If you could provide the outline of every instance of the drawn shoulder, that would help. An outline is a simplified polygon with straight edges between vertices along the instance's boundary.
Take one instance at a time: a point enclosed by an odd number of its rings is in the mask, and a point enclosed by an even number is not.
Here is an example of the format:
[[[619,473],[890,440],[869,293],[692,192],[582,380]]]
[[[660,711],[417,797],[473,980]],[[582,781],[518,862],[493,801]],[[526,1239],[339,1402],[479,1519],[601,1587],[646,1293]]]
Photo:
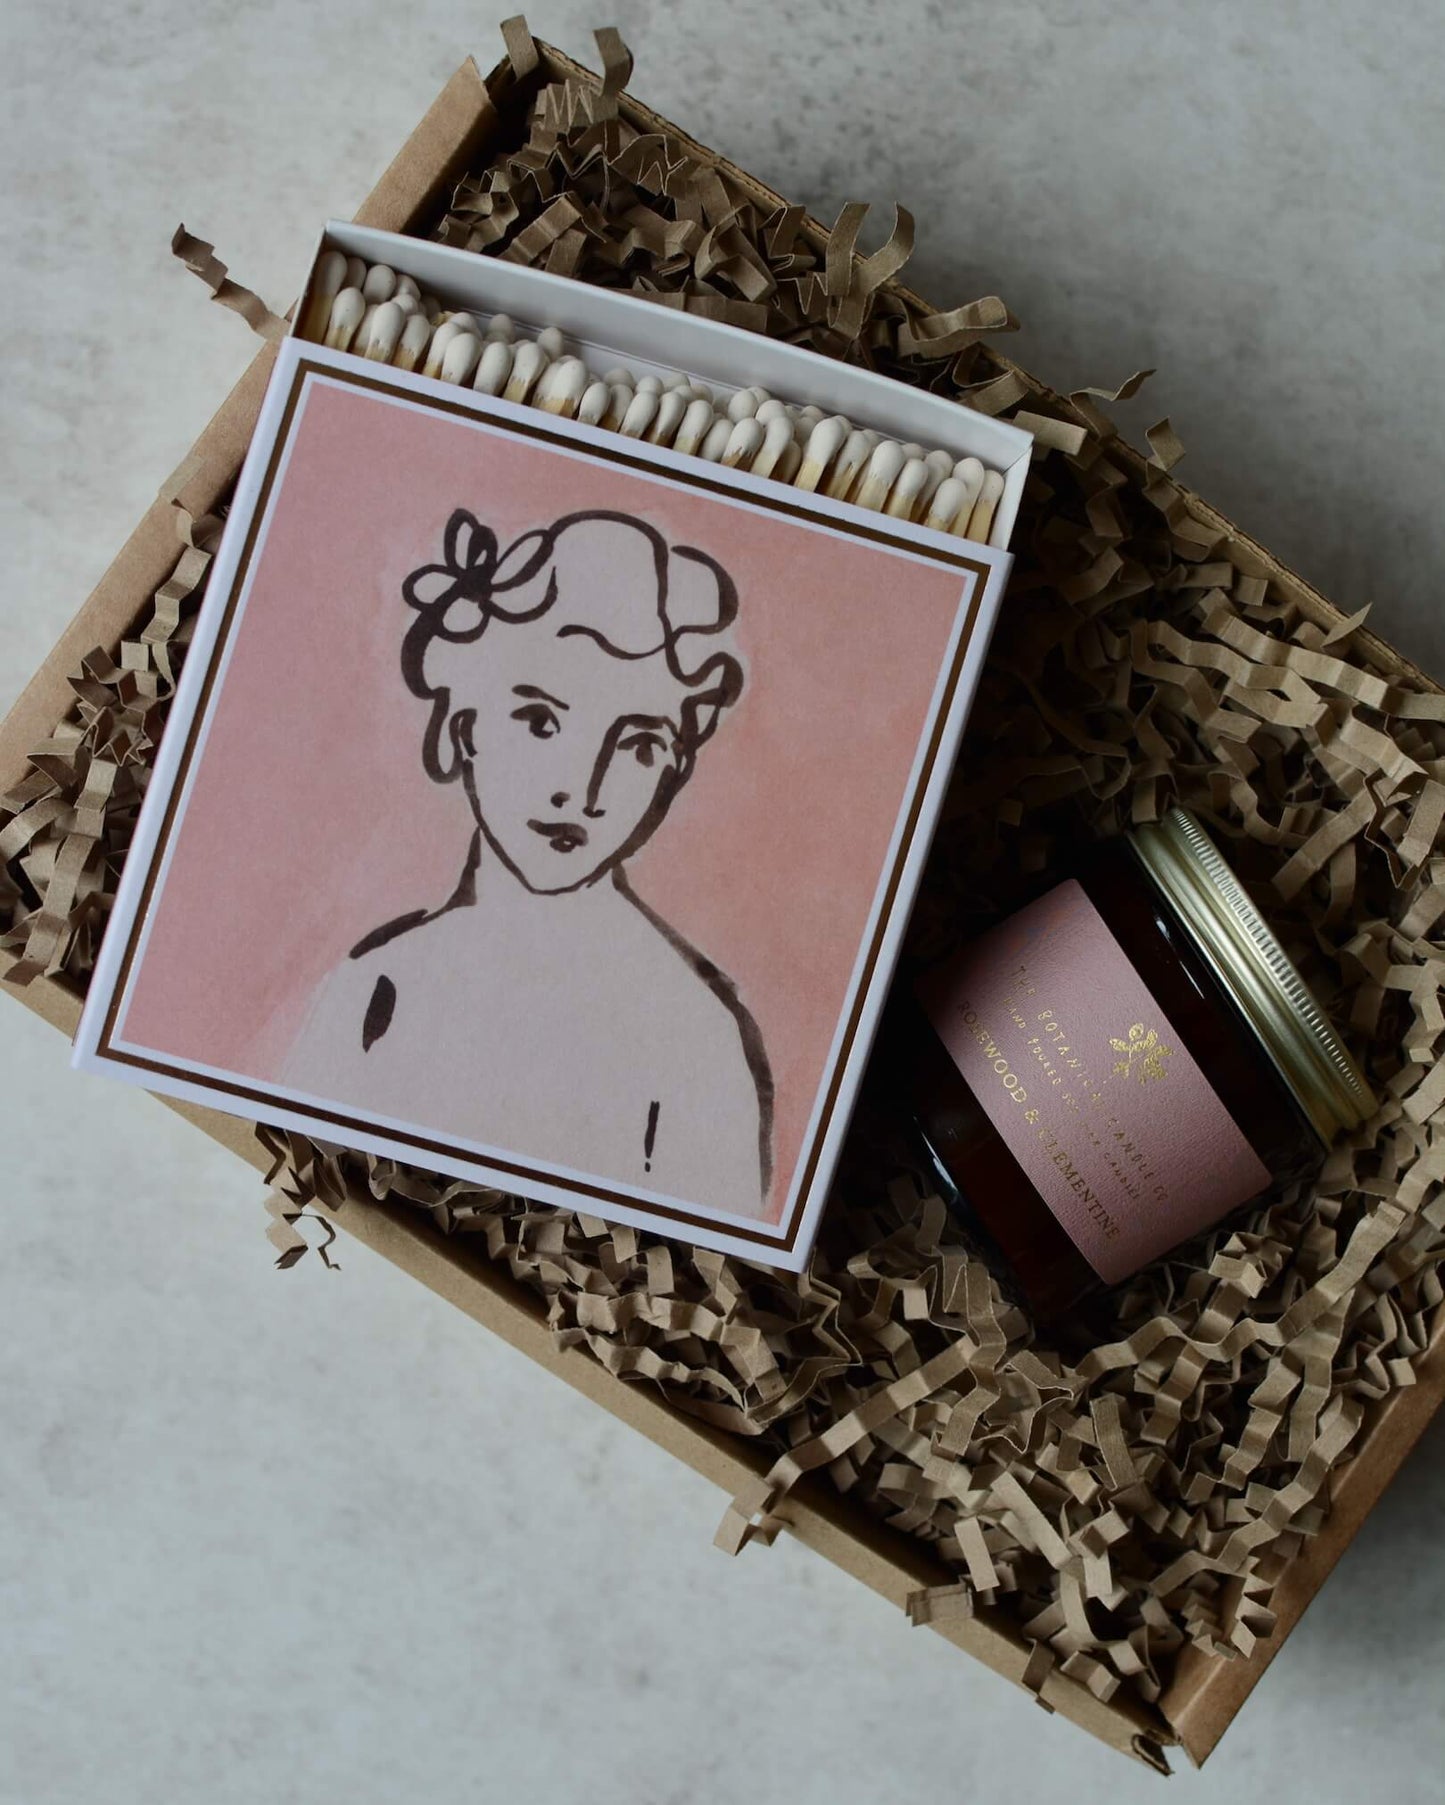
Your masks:
[[[734,1120],[756,1152],[764,1192],[771,1176],[774,1085],[766,1048],[759,1028],[731,978],[631,892],[623,880],[618,886],[644,923],[658,938],[661,965],[686,972],[689,982],[666,986],[678,1042],[689,1049],[694,1063],[706,1071],[709,1082],[708,1112],[717,1121]]]

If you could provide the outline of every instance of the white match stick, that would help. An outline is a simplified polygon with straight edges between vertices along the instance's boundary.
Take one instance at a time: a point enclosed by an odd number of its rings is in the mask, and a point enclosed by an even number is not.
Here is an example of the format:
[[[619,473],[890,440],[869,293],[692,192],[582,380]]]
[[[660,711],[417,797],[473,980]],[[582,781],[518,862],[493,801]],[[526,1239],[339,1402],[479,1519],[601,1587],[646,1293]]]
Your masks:
[[[978,458],[970,456],[962,458],[955,463],[953,475],[964,484],[964,493],[955,522],[950,530],[961,536],[966,536],[968,524],[973,508],[981,493],[985,476],[984,466]]]
[[[603,373],[601,380],[605,382],[611,387],[620,385],[625,386],[630,390],[636,390],[636,379],[631,371],[620,366],[616,366]]]
[[[872,511],[883,508],[893,484],[908,460],[902,446],[895,441],[885,440],[875,447],[858,480],[855,491],[847,498],[856,505]]]
[[[853,428],[850,432],[837,456],[823,492],[831,499],[847,499],[855,481],[878,442],[878,436],[869,430]]]
[[[685,372],[673,372],[663,379],[663,386],[665,390],[670,391],[691,387],[691,379]]]
[[[406,294],[419,304],[421,299],[421,290],[414,278],[404,273],[398,273],[396,279],[396,288],[392,298],[397,300],[402,294]]]
[[[486,335],[488,339],[510,342],[514,335],[514,323],[511,316],[503,312],[498,312],[492,316],[487,326]]]
[[[719,462],[728,446],[735,424],[725,413],[717,416],[699,446],[697,455],[708,461]]]
[[[391,298],[391,304],[396,306],[404,315],[409,316],[420,311],[420,305],[416,296],[406,291],[399,289]]]
[[[780,455],[772,473],[773,479],[778,482],[789,485],[795,485],[802,461],[802,451],[794,437],[790,436]]]
[[[758,416],[754,416],[755,423],[765,425],[762,445],[748,467],[755,474],[762,476],[775,476],[785,448],[793,447],[793,424],[785,409],[764,424]]]
[[[378,264],[368,270],[362,285],[363,293],[368,302],[378,303],[390,300],[396,289],[397,283],[396,273],[389,266]]]
[[[560,329],[554,326],[548,326],[540,331],[535,342],[548,358],[554,361],[561,359],[565,351],[564,337]]]
[[[471,381],[480,357],[482,340],[471,332],[461,331],[448,342],[440,370],[440,380],[455,384],[466,384]]]
[[[362,258],[351,256],[346,259],[346,277],[344,286],[362,289],[368,272],[368,267]]]
[[[605,382],[599,380],[591,382],[584,392],[576,416],[579,422],[590,425],[600,425],[606,417],[611,404],[611,390]]]
[[[776,419],[787,419],[791,430],[793,416],[786,403],[774,398],[768,398],[759,405],[754,415],[765,428]]]
[[[745,387],[734,394],[727,403],[725,410],[730,420],[736,422],[755,416],[759,406],[769,398],[765,391],[755,387]]]
[[[445,320],[435,328],[427,353],[423,371],[424,376],[434,379],[439,378],[446,350],[452,339],[461,334],[462,328],[451,320]]]
[[[703,442],[715,419],[714,409],[709,399],[699,397],[692,400],[687,406],[673,443],[676,450],[687,455],[697,455]]]
[[[923,523],[927,527],[943,532],[949,532],[953,530],[965,501],[967,492],[967,485],[959,478],[949,475],[940,482],[927,508]]]
[[[619,382],[608,383],[610,398],[609,409],[602,423],[606,429],[619,432],[634,397],[634,392],[630,384]]]
[[[1004,489],[1004,478],[999,472],[990,470],[985,475],[981,491],[968,522],[964,536],[983,544],[988,543],[995,513]]]
[[[526,403],[549,361],[546,353],[533,341],[523,341],[515,350],[511,374],[504,393],[504,399],[514,403]]]
[[[912,520],[930,472],[922,457],[910,457],[904,464],[886,498],[883,511],[891,517]]]
[[[624,436],[639,438],[643,436],[658,411],[659,401],[659,391],[639,387],[627,408],[618,431]]]
[[[734,422],[721,460],[724,466],[729,468],[748,467],[761,449],[765,438],[766,430],[754,417],[746,416]]]
[[[475,390],[496,396],[502,394],[510,377],[513,360],[513,351],[510,344],[501,340],[494,339],[485,341],[472,384]]]
[[[360,355],[370,331],[371,322],[379,303],[373,301],[365,303],[363,315],[353,336],[350,348],[353,354]]]
[[[810,492],[817,490],[827,470],[845,442],[851,429],[847,420],[839,415],[821,420],[809,433],[796,486]]]
[[[436,297],[429,295],[422,295],[421,304],[421,310],[434,325],[440,320],[442,310]]]
[[[794,411],[793,416],[797,433],[802,442],[806,443],[813,430],[825,417],[822,409],[812,404],[808,404]]]
[[[365,341],[359,348],[363,356],[371,361],[390,363],[399,344],[406,321],[406,315],[392,300],[380,304],[374,312]]]
[[[340,252],[325,252],[318,260],[314,274],[310,299],[299,331],[300,335],[310,341],[320,343],[325,337],[334,299],[345,283],[346,271],[346,259]]]
[[[347,351],[366,312],[366,304],[358,287],[346,287],[338,292],[331,305],[325,340],[327,348]]]
[[[954,460],[951,454],[940,449],[935,449],[927,453],[924,461],[936,472],[940,482],[954,473]]]
[[[534,398],[535,404],[548,413],[568,418],[574,418],[588,379],[586,365],[580,358],[564,356],[549,366],[538,385]]]
[[[676,387],[664,389],[658,399],[657,413],[645,436],[651,444],[671,445],[689,404],[686,393]]]
[[[920,444],[910,441],[900,443],[906,459],[923,459],[925,455],[925,448]]]
[[[414,372],[423,360],[432,337],[432,325],[423,313],[417,312],[407,318],[393,362],[399,369]]]

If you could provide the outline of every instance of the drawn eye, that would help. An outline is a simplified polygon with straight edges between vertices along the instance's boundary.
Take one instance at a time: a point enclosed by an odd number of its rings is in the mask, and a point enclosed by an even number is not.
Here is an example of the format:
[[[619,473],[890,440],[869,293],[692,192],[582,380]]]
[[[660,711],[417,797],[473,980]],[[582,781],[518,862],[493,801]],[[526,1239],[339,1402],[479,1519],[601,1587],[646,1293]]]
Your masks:
[[[533,738],[546,739],[554,736],[559,730],[559,723],[554,711],[542,702],[529,704],[513,712],[511,718],[526,723]]]
[[[657,734],[650,732],[638,732],[627,736],[618,742],[619,751],[632,752],[638,764],[645,769],[651,769],[658,759],[667,749],[666,742]]]

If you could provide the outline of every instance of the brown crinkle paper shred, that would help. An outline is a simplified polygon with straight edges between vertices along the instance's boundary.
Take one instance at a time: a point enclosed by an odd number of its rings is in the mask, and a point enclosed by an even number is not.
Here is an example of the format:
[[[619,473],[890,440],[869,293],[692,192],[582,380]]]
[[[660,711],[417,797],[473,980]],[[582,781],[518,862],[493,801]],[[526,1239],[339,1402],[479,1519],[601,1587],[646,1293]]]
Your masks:
[[[1013,323],[993,299],[932,316],[887,282],[907,256],[909,222],[869,258],[855,252],[861,209],[847,208],[826,251],[797,208],[774,208],[689,143],[634,129],[617,111],[631,59],[604,33],[605,81],[546,81],[520,146],[463,180],[439,234],[449,242],[651,296],[856,360],[1032,426],[1041,446],[1016,536],[1017,570],[913,925],[917,951],[941,951],[1067,862],[1070,847],[1184,803],[1201,815],[1360,1054],[1384,1103],[1377,1118],[1331,1154],[1315,1189],[1286,1191],[1150,1268],[1111,1297],[1105,1316],[1067,1346],[1048,1346],[1006,1299],[879,1122],[859,1121],[810,1270],[797,1278],[272,1131],[274,1237],[289,1264],[308,1205],[365,1195],[428,1212],[440,1232],[473,1234],[544,1306],[560,1343],[586,1346],[613,1374],[659,1387],[677,1407],[769,1448],[776,1464],[723,1521],[723,1546],[772,1537],[790,1484],[817,1468],[860,1506],[931,1544],[957,1581],[913,1599],[916,1620],[974,1609],[1006,1616],[1033,1646],[1028,1679],[1037,1687],[1055,1664],[1106,1699],[1123,1685],[1153,1700],[1183,1639],[1217,1654],[1249,1653],[1270,1628],[1272,1585],[1326,1513],[1329,1474],[1349,1456],[1373,1403],[1409,1383],[1442,1291],[1445,1153],[1441,916],[1445,911],[1445,699],[1383,669],[1355,619],[1325,632],[1269,582],[1252,548],[1198,517],[1168,474],[1180,447],[1166,421],[1152,431],[1147,465],[1122,448],[1095,389],[1062,401],[992,355],[979,335]],[[187,542],[175,576],[116,657],[95,653],[75,677],[76,705],[0,812],[3,945],[21,953],[20,982],[44,970],[84,984],[157,741],[215,525],[180,520]],[[518,21],[507,34],[516,75],[528,78],[536,52]]]

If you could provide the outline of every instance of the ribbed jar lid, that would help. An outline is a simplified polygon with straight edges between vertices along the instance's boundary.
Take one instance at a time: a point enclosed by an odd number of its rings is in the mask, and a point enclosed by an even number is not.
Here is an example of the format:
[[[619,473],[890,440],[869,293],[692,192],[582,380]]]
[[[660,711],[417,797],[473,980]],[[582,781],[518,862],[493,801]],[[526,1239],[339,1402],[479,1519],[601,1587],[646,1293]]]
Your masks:
[[[1220,978],[1326,1146],[1373,1114],[1377,1106],[1372,1090],[1302,978],[1259,915],[1239,881],[1192,813],[1175,807],[1160,823],[1139,826],[1130,837],[1138,856]]]

